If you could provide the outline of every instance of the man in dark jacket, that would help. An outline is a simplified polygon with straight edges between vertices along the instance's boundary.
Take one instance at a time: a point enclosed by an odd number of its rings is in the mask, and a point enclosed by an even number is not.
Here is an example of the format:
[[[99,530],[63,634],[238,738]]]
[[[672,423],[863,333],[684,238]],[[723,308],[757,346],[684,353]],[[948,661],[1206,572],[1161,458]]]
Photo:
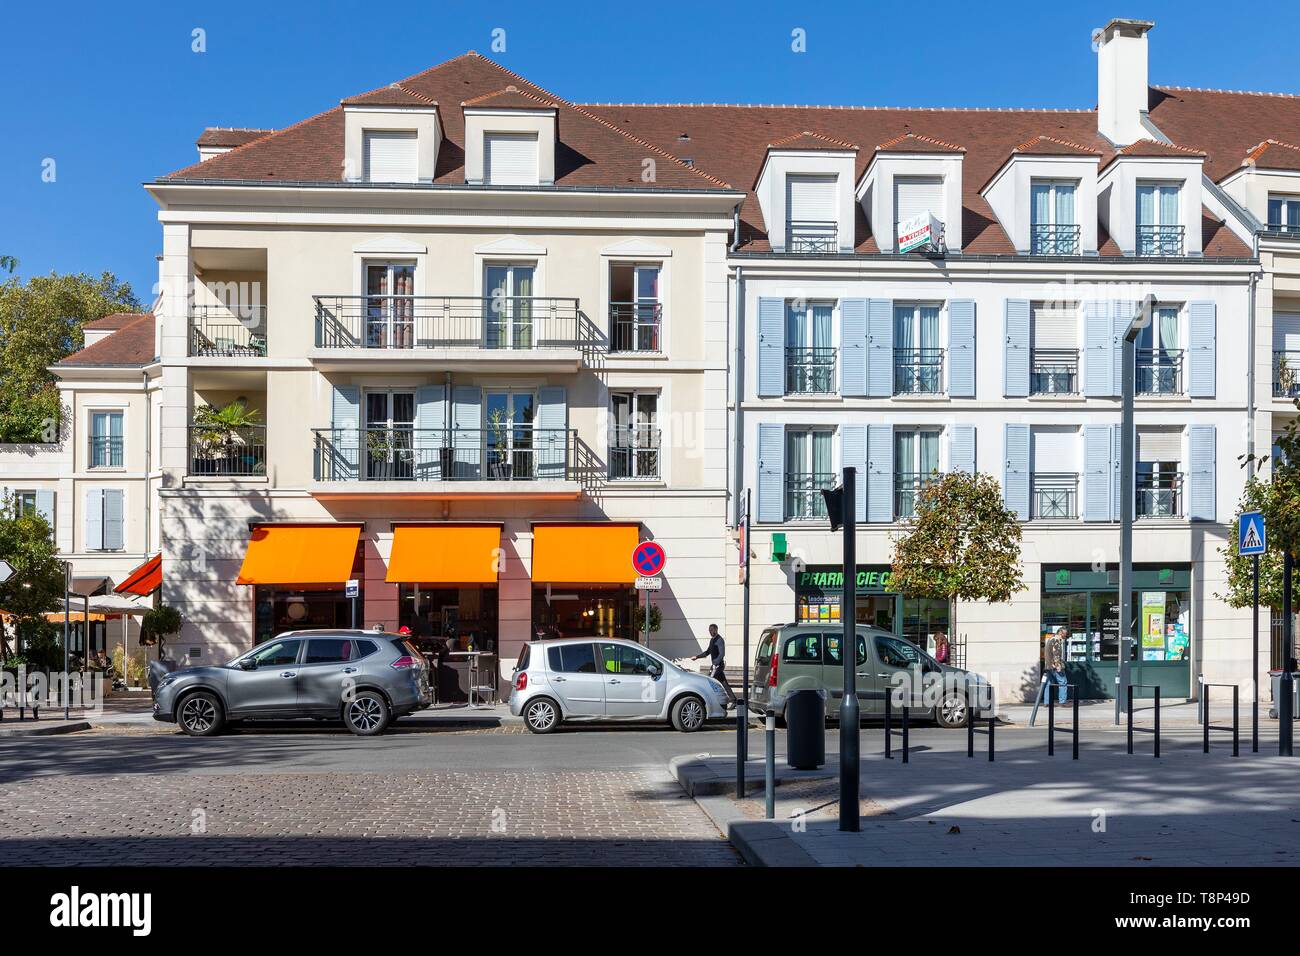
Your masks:
[[[711,659],[709,676],[721,683],[728,698],[728,706],[733,707],[736,703],[736,697],[730,686],[725,673],[725,644],[716,624],[709,624],[710,641],[705,650],[690,659],[697,660],[707,656]]]

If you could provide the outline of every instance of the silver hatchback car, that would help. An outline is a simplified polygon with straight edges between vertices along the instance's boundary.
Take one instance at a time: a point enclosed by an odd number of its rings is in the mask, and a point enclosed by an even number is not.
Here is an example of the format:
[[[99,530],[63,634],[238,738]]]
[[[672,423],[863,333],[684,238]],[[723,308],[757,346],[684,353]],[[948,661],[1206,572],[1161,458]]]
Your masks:
[[[726,716],[726,695],[720,683],[704,675],[693,673],[636,643],[622,639],[553,639],[524,646],[514,672],[510,706],[512,715],[522,716],[531,732],[542,734],[555,730],[563,720],[576,719],[632,719],[670,722],[680,732],[698,731],[708,719]]]
[[[287,632],[222,665],[179,669],[163,677],[154,692],[154,720],[177,723],[190,736],[216,735],[229,721],[251,718],[275,719],[308,718],[341,720],[352,733],[366,737],[382,733],[395,718],[428,707],[431,702],[427,663],[405,637],[376,631],[343,630]]]

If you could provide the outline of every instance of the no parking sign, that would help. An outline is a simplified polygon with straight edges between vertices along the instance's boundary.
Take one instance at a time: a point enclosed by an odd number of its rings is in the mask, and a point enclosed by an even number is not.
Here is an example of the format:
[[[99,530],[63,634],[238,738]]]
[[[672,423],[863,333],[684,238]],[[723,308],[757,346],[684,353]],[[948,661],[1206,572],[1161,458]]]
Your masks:
[[[632,560],[633,568],[639,576],[655,576],[661,574],[666,564],[666,555],[662,546],[652,541],[647,541],[639,543],[632,553]]]

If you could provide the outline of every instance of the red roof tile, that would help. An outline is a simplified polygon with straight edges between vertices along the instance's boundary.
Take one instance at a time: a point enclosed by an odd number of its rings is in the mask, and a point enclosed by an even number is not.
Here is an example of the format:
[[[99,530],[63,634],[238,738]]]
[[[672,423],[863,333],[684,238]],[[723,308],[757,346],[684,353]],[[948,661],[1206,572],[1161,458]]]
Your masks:
[[[261,138],[274,131],[267,129],[243,128],[217,128],[206,128],[196,141],[197,146],[202,147],[233,148]]]
[[[1294,142],[1296,130],[1300,130],[1300,97],[1294,95],[1205,90],[1176,87],[1151,87],[1149,103],[1149,117],[1163,133],[1175,142],[1199,146],[1208,152],[1204,172],[1216,182],[1239,169],[1250,152],[1270,138]]]
[[[144,313],[112,313],[99,319],[88,322],[83,325],[83,330],[98,331],[115,331],[140,319]]]
[[[1098,156],[1102,155],[1100,150],[1046,135],[1038,135],[1017,146],[1012,152],[1016,154],[1029,155],[1066,156]]]
[[[800,131],[768,144],[768,149],[817,150],[834,150],[839,151],[860,149],[856,144],[832,138],[818,133],[807,131]]]
[[[911,132],[907,132],[878,145],[875,152],[924,153],[966,153],[965,147]]]
[[[520,90],[517,86],[512,84],[500,90],[463,101],[462,107],[498,108],[505,109],[551,109],[558,108],[559,104],[556,100]]]
[[[155,317],[151,312],[137,315],[134,321],[126,324],[102,339],[68,356],[56,364],[56,367],[80,367],[99,366],[114,367],[147,365],[156,360],[157,354],[155,344]]]
[[[437,101],[405,88],[399,82],[388,86],[346,98],[340,102],[344,106],[361,106],[421,107],[425,108],[438,106]]]
[[[1270,139],[1259,144],[1247,154],[1242,166],[1253,166],[1260,169],[1275,170],[1300,171],[1300,146]]]

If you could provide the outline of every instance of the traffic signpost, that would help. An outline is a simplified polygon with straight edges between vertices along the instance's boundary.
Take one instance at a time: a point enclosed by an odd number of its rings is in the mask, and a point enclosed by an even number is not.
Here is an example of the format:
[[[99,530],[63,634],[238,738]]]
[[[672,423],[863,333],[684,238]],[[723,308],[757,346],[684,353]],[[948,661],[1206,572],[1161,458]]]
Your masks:
[[[1267,532],[1265,518],[1260,511],[1242,513],[1238,520],[1238,555],[1252,557],[1253,597],[1252,660],[1252,752],[1258,752],[1259,738],[1259,685],[1259,558],[1267,549]],[[1208,725],[1209,716],[1207,707],[1206,720]]]
[[[350,600],[351,606],[351,625],[354,630],[359,628],[357,613],[357,599],[359,596],[360,584],[358,579],[349,579],[345,584],[345,597]]]
[[[750,594],[749,579],[750,533],[750,490],[746,488],[742,502],[737,531],[739,552],[738,556],[739,578],[743,590],[742,633],[742,696],[737,708],[736,794],[738,799],[743,799],[745,792],[745,766],[747,759],[748,708],[750,688],[749,664]]]
[[[633,568],[637,575],[636,588],[645,592],[644,618],[644,643],[648,648],[650,641],[651,591],[663,588],[661,575],[666,565],[666,554],[662,546],[653,541],[642,541],[634,549],[631,558]]]
[[[14,567],[6,560],[0,558],[0,584],[6,583],[16,573]]]

